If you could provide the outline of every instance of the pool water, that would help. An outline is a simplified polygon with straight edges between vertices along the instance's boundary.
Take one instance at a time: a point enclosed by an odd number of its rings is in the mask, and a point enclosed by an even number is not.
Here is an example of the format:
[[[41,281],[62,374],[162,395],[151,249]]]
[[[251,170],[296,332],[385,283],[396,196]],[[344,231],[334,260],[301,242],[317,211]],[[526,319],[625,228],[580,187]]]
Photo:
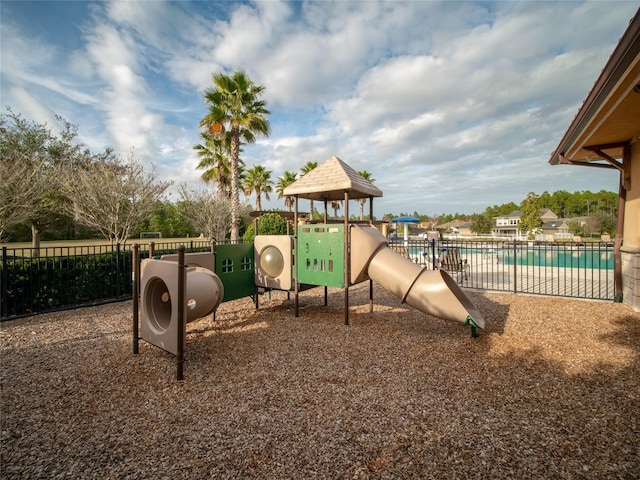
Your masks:
[[[613,251],[609,250],[588,249],[568,250],[550,250],[542,249],[540,250],[525,250],[516,252],[516,261],[518,265],[575,268],[602,269],[613,270],[614,266],[614,260]],[[514,256],[513,251],[503,251],[503,260],[505,264],[513,265],[514,261]]]
[[[516,265],[530,266],[576,268],[614,270],[614,257],[612,248],[589,248],[581,247],[577,248],[549,247],[541,248],[524,246],[516,249]],[[475,255],[481,255],[483,259],[492,258],[503,264],[514,265],[514,252],[512,247],[466,248],[459,248],[460,255],[470,260]],[[415,246],[408,246],[408,253],[412,259],[421,259],[425,252],[424,248]],[[430,260],[431,252],[430,248],[427,252]],[[426,256],[422,261],[427,260]]]

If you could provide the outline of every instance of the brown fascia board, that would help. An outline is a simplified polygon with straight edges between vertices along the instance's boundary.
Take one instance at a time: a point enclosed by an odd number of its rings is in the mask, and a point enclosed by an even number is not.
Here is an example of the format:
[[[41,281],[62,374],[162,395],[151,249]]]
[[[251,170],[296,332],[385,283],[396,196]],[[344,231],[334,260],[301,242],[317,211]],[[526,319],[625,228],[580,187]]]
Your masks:
[[[561,159],[567,149],[585,129],[602,104],[623,75],[640,52],[640,7],[630,22],[629,25],[582,105],[549,161],[552,166],[562,163]]]

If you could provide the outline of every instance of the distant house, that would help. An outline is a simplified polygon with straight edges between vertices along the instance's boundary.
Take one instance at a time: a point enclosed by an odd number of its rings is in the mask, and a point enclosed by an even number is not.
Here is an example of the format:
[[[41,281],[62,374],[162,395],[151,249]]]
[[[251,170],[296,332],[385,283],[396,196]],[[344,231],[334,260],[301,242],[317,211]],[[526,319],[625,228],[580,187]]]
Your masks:
[[[463,220],[455,220],[440,224],[435,228],[440,232],[443,233],[450,233],[460,235],[472,235],[471,228],[471,223],[467,221]]]
[[[425,230],[433,230],[436,228],[436,224],[435,222],[427,221],[423,221],[418,224],[418,228]]]
[[[559,218],[553,221],[547,222],[544,223],[541,228],[542,232],[539,236],[535,236],[537,240],[551,241],[564,240],[569,240],[574,239],[574,235],[570,230],[569,223],[577,223],[582,226],[587,225],[588,217],[580,216],[581,217],[563,218]]]
[[[471,222],[465,222],[457,228],[460,235],[473,235],[474,233],[471,229]]]
[[[536,240],[553,241],[558,240],[569,239],[573,238],[566,219],[559,218],[558,220],[543,223],[542,228],[541,226],[542,233],[536,236]]]
[[[517,237],[527,232],[520,232],[519,226],[522,215],[522,210],[515,210],[509,214],[504,216],[494,217],[495,223],[493,230],[493,234],[497,236],[502,236]],[[540,217],[544,225],[546,223],[557,221],[558,217],[554,212],[546,208],[542,210]]]
[[[493,234],[500,236],[509,236],[516,237],[519,233],[519,225],[522,215],[522,211],[516,210],[505,216],[494,217],[495,222],[495,226],[493,229]]]

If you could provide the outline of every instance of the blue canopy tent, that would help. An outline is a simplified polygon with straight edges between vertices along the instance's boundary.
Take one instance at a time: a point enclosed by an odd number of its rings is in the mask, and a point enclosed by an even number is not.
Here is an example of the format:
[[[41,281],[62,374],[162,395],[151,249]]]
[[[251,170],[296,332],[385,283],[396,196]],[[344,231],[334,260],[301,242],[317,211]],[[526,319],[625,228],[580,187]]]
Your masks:
[[[406,247],[408,244],[408,224],[410,223],[417,224],[421,222],[418,218],[410,216],[401,216],[391,220],[391,223],[397,223],[395,224],[402,223],[404,226],[404,241]]]

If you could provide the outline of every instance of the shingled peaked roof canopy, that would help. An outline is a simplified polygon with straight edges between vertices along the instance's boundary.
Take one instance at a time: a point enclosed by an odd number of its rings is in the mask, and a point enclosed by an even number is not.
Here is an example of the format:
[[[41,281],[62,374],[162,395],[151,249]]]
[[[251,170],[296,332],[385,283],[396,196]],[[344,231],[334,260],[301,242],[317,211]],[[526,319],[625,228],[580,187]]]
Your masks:
[[[352,168],[337,157],[333,156],[311,171],[284,189],[283,194],[287,196],[295,196],[309,200],[332,201],[344,200],[346,191],[350,199],[356,199],[378,197],[382,197],[382,191],[359,174]]]

